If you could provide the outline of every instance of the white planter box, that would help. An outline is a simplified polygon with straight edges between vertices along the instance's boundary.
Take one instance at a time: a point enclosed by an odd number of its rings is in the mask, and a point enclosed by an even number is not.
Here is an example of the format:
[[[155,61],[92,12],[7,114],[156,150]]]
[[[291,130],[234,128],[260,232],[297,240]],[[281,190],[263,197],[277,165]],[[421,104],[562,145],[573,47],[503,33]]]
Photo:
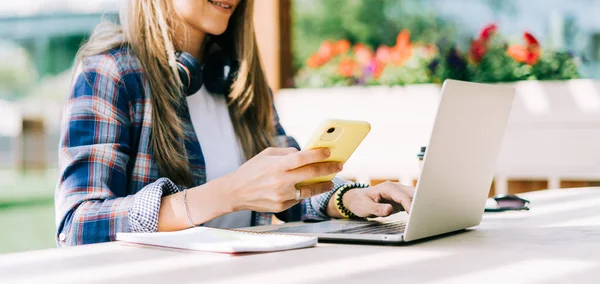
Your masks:
[[[419,172],[416,154],[428,142],[440,98],[440,85],[413,85],[404,87],[359,87],[316,89],[287,89],[279,91],[276,102],[281,121],[286,130],[303,146],[319,123],[328,118],[355,119],[369,121],[373,130],[345,166],[343,176],[363,181],[382,178],[389,179],[396,178],[407,184],[417,177]],[[600,82],[589,80],[573,80],[560,82],[546,82],[530,81],[516,83],[517,95],[497,167],[497,192],[506,192],[506,178],[547,179],[551,188],[558,188],[560,179],[589,180],[600,180]]]

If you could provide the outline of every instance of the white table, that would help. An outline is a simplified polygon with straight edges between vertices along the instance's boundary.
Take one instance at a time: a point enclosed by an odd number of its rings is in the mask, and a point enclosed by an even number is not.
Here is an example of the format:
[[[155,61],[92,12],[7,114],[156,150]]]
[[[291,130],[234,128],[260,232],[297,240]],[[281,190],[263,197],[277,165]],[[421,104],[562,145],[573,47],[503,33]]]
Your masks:
[[[405,246],[320,244],[315,248],[273,253],[235,256],[144,247],[117,243],[111,243],[62,249],[56,249],[10,254],[0,256],[0,283],[197,283],[361,283],[600,283],[600,188],[545,190],[524,195],[532,201],[531,211],[486,214],[482,225],[463,233]]]

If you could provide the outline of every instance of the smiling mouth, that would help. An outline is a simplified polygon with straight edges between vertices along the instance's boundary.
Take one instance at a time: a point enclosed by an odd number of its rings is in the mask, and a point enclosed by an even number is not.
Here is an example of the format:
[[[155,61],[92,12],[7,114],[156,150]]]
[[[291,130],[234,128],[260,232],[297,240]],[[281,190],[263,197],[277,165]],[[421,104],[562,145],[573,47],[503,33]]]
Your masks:
[[[233,7],[234,6],[225,3],[212,0],[208,0],[208,2],[212,4],[220,7],[224,9],[232,9]]]

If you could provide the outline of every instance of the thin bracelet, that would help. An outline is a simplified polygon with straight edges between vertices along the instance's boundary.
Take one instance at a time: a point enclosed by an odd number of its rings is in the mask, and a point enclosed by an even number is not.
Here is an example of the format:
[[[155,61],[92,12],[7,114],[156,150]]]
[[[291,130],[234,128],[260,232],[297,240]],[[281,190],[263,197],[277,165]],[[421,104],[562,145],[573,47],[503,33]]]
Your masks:
[[[186,215],[188,220],[192,227],[196,227],[197,226],[193,221],[189,212],[188,206],[187,203],[187,190],[184,190],[183,193],[183,200],[185,212]]]

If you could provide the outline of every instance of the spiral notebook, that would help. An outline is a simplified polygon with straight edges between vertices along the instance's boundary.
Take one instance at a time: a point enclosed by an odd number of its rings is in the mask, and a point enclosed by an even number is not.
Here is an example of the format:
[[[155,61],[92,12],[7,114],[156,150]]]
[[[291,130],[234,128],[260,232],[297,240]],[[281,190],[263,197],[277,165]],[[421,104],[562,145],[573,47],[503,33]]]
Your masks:
[[[204,227],[196,227],[180,231],[172,232],[144,233],[117,233],[116,240],[131,243],[180,249],[225,253],[269,252],[312,247],[317,244],[317,238],[308,236],[298,236],[268,233],[223,229]]]

